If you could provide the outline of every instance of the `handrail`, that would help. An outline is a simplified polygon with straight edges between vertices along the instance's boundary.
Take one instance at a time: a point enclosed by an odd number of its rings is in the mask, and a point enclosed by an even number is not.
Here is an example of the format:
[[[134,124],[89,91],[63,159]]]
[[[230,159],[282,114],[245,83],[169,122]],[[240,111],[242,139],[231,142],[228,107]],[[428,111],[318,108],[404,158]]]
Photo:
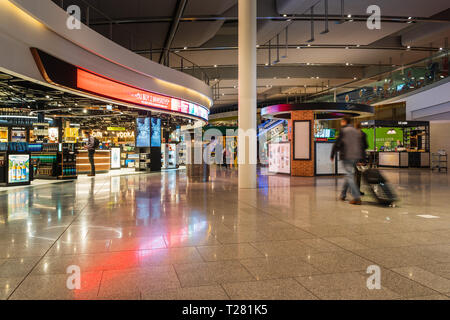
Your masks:
[[[330,87],[307,97],[306,101],[334,101],[335,95],[341,97],[348,94],[347,102],[355,102],[371,104],[410,92],[443,79],[449,76],[448,63],[448,50],[441,50],[438,54],[399,67],[394,69],[376,74],[366,78],[348,82],[334,87]],[[443,58],[447,58],[447,64],[446,69],[436,69],[435,61]],[[349,95],[359,89],[362,90],[356,99],[349,96]],[[414,76],[407,76],[414,72],[421,75],[418,79]],[[353,87],[351,90],[347,90],[349,85]],[[376,87],[376,92],[369,90]],[[397,86],[393,91],[393,86]],[[340,88],[341,92],[337,93]]]

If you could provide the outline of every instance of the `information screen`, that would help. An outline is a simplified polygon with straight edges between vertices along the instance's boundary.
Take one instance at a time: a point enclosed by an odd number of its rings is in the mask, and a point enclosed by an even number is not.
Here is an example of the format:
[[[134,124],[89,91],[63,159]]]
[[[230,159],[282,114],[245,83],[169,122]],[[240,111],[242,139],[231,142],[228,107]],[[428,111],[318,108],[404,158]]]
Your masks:
[[[9,165],[8,166],[8,179],[9,183],[22,183],[30,181],[30,154],[24,155],[9,155],[8,160]]]
[[[151,147],[161,147],[161,119],[157,118],[151,118]]]
[[[150,132],[151,134],[150,125],[150,118],[137,118],[136,121],[136,146],[139,147],[150,147]]]

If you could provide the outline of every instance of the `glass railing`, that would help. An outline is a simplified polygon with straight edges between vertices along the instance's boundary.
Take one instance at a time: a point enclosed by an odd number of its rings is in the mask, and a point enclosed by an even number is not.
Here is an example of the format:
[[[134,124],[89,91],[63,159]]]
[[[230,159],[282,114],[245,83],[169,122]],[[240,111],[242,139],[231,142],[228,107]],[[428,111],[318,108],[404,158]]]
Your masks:
[[[439,53],[431,57],[401,68],[399,68],[365,79],[355,81],[346,84],[340,87],[332,88],[311,97],[308,101],[313,102],[346,102],[366,104],[370,105],[379,102],[393,98],[416,90],[444,79],[449,76],[449,68],[448,51],[440,51]]]

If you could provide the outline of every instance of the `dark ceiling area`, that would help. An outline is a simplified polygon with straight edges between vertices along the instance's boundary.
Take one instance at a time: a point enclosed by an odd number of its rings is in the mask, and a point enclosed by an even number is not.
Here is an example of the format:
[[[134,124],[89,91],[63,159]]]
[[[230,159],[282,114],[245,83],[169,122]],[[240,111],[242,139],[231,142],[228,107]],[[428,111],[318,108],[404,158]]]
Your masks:
[[[355,79],[364,79],[400,66],[412,63],[426,58],[443,48],[447,50],[450,33],[450,13],[448,0],[435,0],[426,2],[417,0],[258,0],[257,42],[258,46],[258,100],[281,99],[289,95],[307,95],[316,94],[318,90],[327,90],[345,85]],[[121,0],[51,0],[64,9],[73,3],[81,8],[83,23],[113,41],[147,58],[206,80],[214,89],[215,106],[236,104],[238,95],[237,84],[237,65],[238,15],[237,0]],[[369,30],[366,25],[368,17],[367,8],[371,5],[378,5],[381,10],[381,29]]]

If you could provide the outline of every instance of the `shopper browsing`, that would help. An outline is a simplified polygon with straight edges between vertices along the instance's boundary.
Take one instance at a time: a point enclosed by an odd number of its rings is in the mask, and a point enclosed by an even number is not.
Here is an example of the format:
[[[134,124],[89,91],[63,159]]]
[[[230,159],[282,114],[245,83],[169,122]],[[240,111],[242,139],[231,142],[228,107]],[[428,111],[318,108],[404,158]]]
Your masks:
[[[96,172],[95,171],[95,159],[94,161],[95,155],[95,151],[99,144],[97,139],[92,135],[92,131],[90,130],[86,132],[86,136],[88,140],[85,149],[87,149],[88,153],[89,160],[91,168],[91,173],[87,175],[90,176],[95,176]]]
[[[341,130],[338,138],[333,146],[331,157],[332,162],[339,151],[341,162],[342,160],[345,172],[345,180],[340,197],[341,201],[345,201],[348,189],[350,189],[352,194],[353,200],[350,201],[350,204],[359,205],[361,204],[361,198],[360,191],[355,182],[354,177],[354,172],[356,164],[361,158],[362,150],[361,140],[362,140],[360,131],[353,127],[350,123],[350,118],[341,119]]]

